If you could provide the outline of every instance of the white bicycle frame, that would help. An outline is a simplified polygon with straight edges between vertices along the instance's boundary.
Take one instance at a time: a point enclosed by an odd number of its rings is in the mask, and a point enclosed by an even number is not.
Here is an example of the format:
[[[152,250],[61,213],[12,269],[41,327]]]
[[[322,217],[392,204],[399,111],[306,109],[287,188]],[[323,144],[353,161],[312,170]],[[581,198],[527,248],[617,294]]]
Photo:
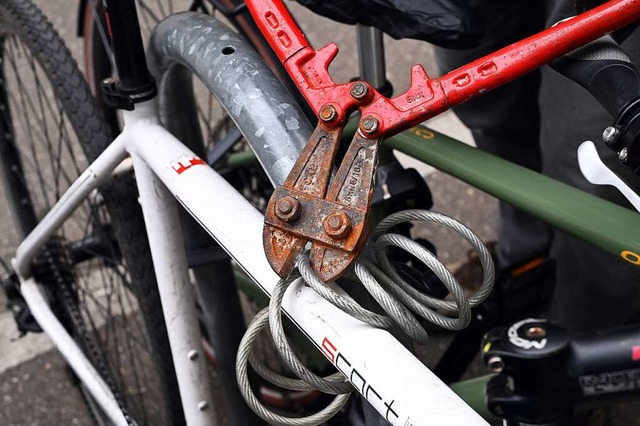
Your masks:
[[[176,199],[244,270],[266,294],[270,294],[279,279],[265,257],[262,241],[263,216],[240,194],[218,174],[160,125],[156,100],[137,104],[134,111],[123,112],[124,130],[103,153],[78,179],[19,247],[13,265],[20,278],[22,293],[34,316],[83,383],[115,424],[124,425],[128,423],[109,388],[53,314],[30,272],[32,257],[89,194],[110,178],[113,171],[129,154],[132,158],[168,333],[186,419],[189,425],[215,425],[214,406],[196,317],[194,289],[190,281]],[[488,424],[389,333],[358,321],[324,300],[299,279],[287,291],[284,301],[284,311],[337,369],[341,371],[378,412],[392,425],[484,425]]]

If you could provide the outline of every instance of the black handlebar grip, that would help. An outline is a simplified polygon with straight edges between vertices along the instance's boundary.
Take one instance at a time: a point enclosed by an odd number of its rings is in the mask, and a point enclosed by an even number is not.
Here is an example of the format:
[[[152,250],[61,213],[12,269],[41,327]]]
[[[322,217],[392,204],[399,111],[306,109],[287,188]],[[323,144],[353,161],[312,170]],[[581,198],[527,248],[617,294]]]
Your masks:
[[[640,96],[640,80],[638,73],[629,57],[610,35],[606,35],[550,63],[551,68],[579,84],[592,94],[615,118],[626,104]]]

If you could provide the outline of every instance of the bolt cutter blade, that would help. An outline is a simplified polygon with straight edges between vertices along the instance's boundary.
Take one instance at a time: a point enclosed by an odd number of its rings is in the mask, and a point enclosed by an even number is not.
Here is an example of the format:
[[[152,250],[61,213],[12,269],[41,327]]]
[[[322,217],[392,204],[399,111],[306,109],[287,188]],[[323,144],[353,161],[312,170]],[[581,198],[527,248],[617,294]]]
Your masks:
[[[263,242],[267,258],[274,270],[283,278],[293,270],[296,257],[301,253],[308,241],[312,242],[311,265],[324,282],[340,277],[355,261],[366,239],[369,207],[371,203],[380,139],[369,139],[359,133],[353,139],[333,181],[329,182],[342,132],[342,125],[330,130],[319,124],[283,185],[276,188],[267,206],[263,236]]]
[[[335,159],[343,131],[342,127],[328,129],[319,124],[312,135],[283,185],[277,187],[268,204],[265,216],[265,225],[263,233],[263,243],[268,261],[279,276],[286,277],[293,269],[296,257],[301,253],[310,237],[299,229],[308,228],[308,224],[314,222],[317,211],[309,200],[323,199],[326,194]]]
[[[334,280],[343,274],[357,259],[363,246],[366,242],[369,212],[373,193],[375,176],[381,139],[368,139],[360,134],[356,134],[338,171],[329,188],[325,202],[338,204],[351,211],[356,211],[360,213],[359,221],[354,217],[350,218],[354,228],[351,233],[344,236],[340,239],[348,238],[354,242],[354,249],[350,251],[343,250],[335,244],[328,245],[322,242],[314,241],[311,253],[311,265],[320,278],[325,282]],[[337,212],[328,212],[329,216]],[[358,231],[354,232],[357,226]]]
[[[307,241],[305,238],[301,238],[282,230],[268,224],[265,224],[263,231],[263,244],[268,261],[273,269],[280,277],[284,277],[288,276],[295,266],[295,261],[297,257],[303,250]]]

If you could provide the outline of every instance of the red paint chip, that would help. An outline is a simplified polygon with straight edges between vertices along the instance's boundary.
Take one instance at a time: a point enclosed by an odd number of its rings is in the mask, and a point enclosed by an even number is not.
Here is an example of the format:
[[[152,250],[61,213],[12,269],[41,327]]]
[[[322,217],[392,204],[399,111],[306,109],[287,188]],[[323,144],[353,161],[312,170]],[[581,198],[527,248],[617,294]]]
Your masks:
[[[640,346],[633,346],[632,349],[632,359],[633,361],[637,361],[640,360]]]

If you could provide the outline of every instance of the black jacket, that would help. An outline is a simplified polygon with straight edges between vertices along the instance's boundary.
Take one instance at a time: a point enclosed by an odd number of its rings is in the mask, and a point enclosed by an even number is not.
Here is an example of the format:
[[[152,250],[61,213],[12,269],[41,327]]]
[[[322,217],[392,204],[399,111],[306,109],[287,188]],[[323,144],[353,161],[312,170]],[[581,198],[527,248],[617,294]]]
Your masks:
[[[297,0],[302,4],[319,14],[340,22],[351,24],[362,24],[379,28],[396,39],[405,38],[412,38],[426,41],[442,47],[453,48],[467,48],[472,47],[478,43],[480,32],[475,20],[471,9],[468,5],[466,0]]]

